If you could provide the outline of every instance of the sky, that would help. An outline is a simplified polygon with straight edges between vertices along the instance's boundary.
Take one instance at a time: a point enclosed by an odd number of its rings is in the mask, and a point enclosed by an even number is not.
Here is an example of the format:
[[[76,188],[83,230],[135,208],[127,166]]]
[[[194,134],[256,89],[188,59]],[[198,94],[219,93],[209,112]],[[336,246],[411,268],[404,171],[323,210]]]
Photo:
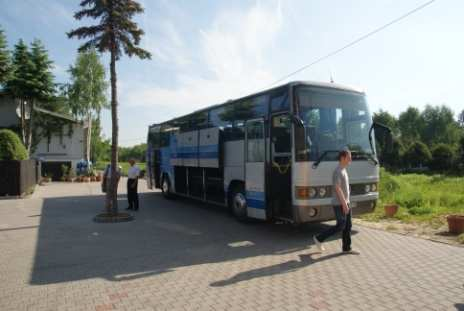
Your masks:
[[[427,105],[448,105],[456,114],[464,109],[462,86],[464,71],[464,18],[464,0],[438,0],[426,8],[346,50],[275,85],[275,81],[402,15],[425,2],[425,0],[340,0],[324,1],[308,0],[230,1],[144,0],[140,2],[146,11],[134,19],[145,32],[141,46],[152,53],[152,60],[123,57],[117,64],[120,136],[120,145],[127,146],[145,142],[148,125],[188,113],[198,109],[246,95],[293,80],[330,81],[331,75],[335,82],[364,89],[372,111],[384,110],[397,115],[410,105],[422,109]],[[67,38],[66,32],[83,25],[96,24],[94,20],[75,21],[72,14],[79,9],[79,0],[0,0],[0,27],[4,29],[11,48],[21,38],[28,42],[36,38],[43,41],[54,64],[54,73],[57,82],[64,83],[69,81],[68,67],[75,61],[78,48],[82,41]],[[111,136],[111,118],[108,110],[102,114],[103,133],[107,137]],[[102,55],[102,60],[108,71],[109,63],[108,55]]]

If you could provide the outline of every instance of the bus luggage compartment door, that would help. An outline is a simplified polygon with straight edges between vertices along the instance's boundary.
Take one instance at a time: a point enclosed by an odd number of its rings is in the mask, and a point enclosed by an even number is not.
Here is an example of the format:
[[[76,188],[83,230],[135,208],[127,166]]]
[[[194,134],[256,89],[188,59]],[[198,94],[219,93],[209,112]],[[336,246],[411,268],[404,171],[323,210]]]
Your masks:
[[[255,120],[250,120],[246,122],[245,174],[245,186],[247,202],[247,213],[248,217],[260,219],[266,219],[265,185],[265,150],[264,127],[264,119],[257,119]]]

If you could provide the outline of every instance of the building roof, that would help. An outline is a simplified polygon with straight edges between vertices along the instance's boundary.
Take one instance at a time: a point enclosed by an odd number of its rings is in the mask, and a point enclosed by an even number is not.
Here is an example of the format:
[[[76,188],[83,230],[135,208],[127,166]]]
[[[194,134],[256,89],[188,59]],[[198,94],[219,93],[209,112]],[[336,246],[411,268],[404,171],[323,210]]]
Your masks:
[[[69,115],[51,111],[46,109],[35,106],[34,107],[34,111],[37,112],[45,114],[58,118],[66,120],[75,123],[80,123],[84,125],[85,128],[86,126],[86,122],[81,121]],[[0,97],[5,96],[10,96],[8,93],[3,90],[0,89]]]
[[[63,114],[51,111],[38,107],[34,107],[34,111],[49,115],[55,117],[63,119],[76,123],[80,123],[82,122],[70,116]]]

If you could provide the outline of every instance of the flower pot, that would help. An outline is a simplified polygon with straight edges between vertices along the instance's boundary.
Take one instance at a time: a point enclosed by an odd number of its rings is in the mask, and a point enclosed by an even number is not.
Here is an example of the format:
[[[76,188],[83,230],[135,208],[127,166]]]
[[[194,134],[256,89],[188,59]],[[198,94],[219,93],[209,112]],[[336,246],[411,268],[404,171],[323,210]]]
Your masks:
[[[90,179],[91,182],[95,182],[96,180],[96,176],[91,176]]]
[[[83,177],[83,180],[81,181],[86,182],[90,182],[90,177]]]
[[[449,215],[448,214],[447,219],[449,230],[450,233],[459,234],[464,233],[464,215]]]
[[[384,204],[385,215],[388,217],[392,217],[397,213],[398,209],[398,205],[394,204],[386,204],[385,206]]]
[[[101,175],[97,175],[96,177],[96,181],[100,182],[102,178]]]

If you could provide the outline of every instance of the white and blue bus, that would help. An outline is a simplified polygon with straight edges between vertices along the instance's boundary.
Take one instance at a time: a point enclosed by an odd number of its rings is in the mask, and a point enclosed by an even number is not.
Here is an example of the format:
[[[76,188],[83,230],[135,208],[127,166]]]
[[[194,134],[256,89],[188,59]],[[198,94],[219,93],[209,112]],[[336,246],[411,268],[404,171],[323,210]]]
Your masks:
[[[358,214],[369,212],[375,208],[378,197],[379,167],[375,147],[372,117],[363,92],[352,88],[331,83],[293,82],[269,90],[196,111],[190,114],[161,123],[150,126],[148,131],[147,168],[148,188],[160,188],[165,197],[180,196],[228,206],[233,214],[240,220],[251,218],[266,220],[280,220],[296,223],[316,222],[334,219],[332,204],[332,173],[338,164],[337,157],[339,151],[348,148],[352,153],[353,161],[348,171],[350,177],[353,213]]]

